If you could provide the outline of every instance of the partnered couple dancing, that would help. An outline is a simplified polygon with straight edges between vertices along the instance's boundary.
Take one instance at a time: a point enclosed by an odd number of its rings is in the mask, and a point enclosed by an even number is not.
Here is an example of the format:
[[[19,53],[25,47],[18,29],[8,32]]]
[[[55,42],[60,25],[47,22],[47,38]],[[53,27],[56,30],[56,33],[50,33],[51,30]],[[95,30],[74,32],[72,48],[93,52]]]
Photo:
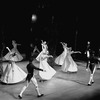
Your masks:
[[[49,80],[54,76],[56,72],[47,62],[48,57],[53,57],[50,55],[48,55],[48,47],[45,40],[43,43],[43,40],[41,46],[42,44],[42,50],[39,54],[35,59],[38,61],[39,61],[39,68],[35,67],[32,62],[33,62],[34,58],[32,57],[30,57],[28,65],[26,66],[28,73],[26,79],[26,84],[22,89],[18,96],[21,100],[22,99],[22,95],[23,93],[29,85],[31,81],[33,84],[34,86],[35,84],[35,88],[37,93],[37,97],[41,97],[45,94],[41,94],[39,88],[38,89],[38,84],[36,79],[34,75],[34,70],[39,70],[39,74],[42,79],[45,80]]]

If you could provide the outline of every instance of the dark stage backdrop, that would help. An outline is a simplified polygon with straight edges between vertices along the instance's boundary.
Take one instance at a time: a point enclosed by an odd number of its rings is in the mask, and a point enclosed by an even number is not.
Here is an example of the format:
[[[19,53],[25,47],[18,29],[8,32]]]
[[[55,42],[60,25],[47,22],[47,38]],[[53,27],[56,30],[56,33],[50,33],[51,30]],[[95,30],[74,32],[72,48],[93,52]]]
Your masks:
[[[98,6],[97,5],[95,9],[92,5],[88,4],[83,5],[85,4],[74,2],[70,2],[72,3],[67,2],[52,0],[43,0],[45,1],[39,0],[34,0],[34,2],[26,3],[11,2],[1,3],[2,4],[1,8],[0,25],[0,45],[3,41],[6,45],[7,46],[12,47],[11,44],[11,40],[14,39],[19,43],[23,44],[19,48],[21,52],[28,52],[29,44],[32,42],[37,45],[38,45],[38,47],[41,51],[41,44],[40,46],[41,40],[46,40],[48,43],[50,51],[56,51],[57,54],[60,54],[62,51],[63,50],[61,44],[58,43],[61,42],[67,42],[68,44],[68,46],[70,46],[75,50],[79,50],[83,52],[86,48],[86,43],[88,40],[91,41],[93,49],[97,49],[100,48],[99,42],[100,42],[99,36],[98,34],[100,31],[99,32],[99,27],[98,25],[100,21],[99,20]],[[36,21],[32,21],[32,19],[31,19],[33,14],[35,14],[37,18]],[[0,51],[2,48],[2,44],[0,47]]]

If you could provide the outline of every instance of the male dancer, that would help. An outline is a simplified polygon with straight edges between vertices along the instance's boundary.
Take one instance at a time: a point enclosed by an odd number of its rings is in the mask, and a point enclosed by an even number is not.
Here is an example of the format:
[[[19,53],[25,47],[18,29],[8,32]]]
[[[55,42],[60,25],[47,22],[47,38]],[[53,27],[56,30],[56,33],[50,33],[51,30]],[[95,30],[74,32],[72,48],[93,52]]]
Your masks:
[[[88,84],[88,86],[90,86],[94,83],[93,76],[95,72],[96,68],[96,64],[97,60],[94,55],[94,52],[92,50],[91,53],[89,61],[90,61],[89,64],[88,68],[90,69],[90,78]]]
[[[90,69],[90,78],[88,84],[88,86],[90,86],[94,83],[93,76],[95,72],[96,68],[96,64],[97,60],[95,56],[94,55],[94,51],[90,49],[90,42],[88,40],[87,44],[87,48],[86,52],[85,52],[87,56],[87,60],[86,71],[89,71]]]
[[[23,93],[29,85],[31,80],[34,85],[35,85],[37,93],[38,94],[37,97],[40,97],[44,95],[45,94],[40,94],[40,92],[38,86],[37,81],[34,75],[34,70],[46,71],[42,69],[36,67],[32,64],[33,58],[31,58],[29,59],[29,63],[26,67],[28,72],[26,79],[26,83],[27,82],[26,86],[23,87],[19,95],[17,96],[21,99],[22,99],[22,95]]]
[[[85,52],[87,59],[86,71],[87,70],[88,70],[90,62],[90,42],[88,40],[87,44],[87,48]]]

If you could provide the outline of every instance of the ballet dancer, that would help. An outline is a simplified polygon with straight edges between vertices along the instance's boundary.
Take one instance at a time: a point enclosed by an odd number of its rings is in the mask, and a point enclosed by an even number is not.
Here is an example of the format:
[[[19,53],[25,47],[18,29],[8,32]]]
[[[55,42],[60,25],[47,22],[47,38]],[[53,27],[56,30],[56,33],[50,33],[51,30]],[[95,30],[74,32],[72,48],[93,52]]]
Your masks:
[[[97,60],[94,55],[94,53],[95,52],[91,51],[90,56],[88,68],[87,72],[88,71],[90,70],[90,76],[88,84],[88,86],[91,86],[94,82],[93,76],[95,72],[96,68],[96,64]]]
[[[87,48],[85,52],[87,59],[86,70],[88,70],[90,62],[90,53],[91,49],[90,48],[90,41],[88,41],[87,44]]]
[[[36,67],[32,64],[33,58],[31,58],[29,59],[29,63],[26,67],[28,72],[26,79],[26,84],[22,89],[19,95],[18,94],[19,99],[22,99],[22,95],[23,93],[29,85],[31,81],[33,84],[33,86],[34,84],[37,92],[37,97],[41,97],[45,94],[41,94],[39,90],[37,81],[34,75],[34,70],[44,71],[45,73],[45,70],[41,69]]]

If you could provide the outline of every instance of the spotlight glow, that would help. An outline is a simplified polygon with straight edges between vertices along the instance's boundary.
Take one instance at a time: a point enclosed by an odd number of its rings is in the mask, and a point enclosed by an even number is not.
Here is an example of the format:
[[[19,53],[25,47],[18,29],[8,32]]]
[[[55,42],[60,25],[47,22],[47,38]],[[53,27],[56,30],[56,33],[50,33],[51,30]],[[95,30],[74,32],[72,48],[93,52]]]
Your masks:
[[[37,19],[37,17],[34,13],[32,16],[32,21],[36,21]]]

